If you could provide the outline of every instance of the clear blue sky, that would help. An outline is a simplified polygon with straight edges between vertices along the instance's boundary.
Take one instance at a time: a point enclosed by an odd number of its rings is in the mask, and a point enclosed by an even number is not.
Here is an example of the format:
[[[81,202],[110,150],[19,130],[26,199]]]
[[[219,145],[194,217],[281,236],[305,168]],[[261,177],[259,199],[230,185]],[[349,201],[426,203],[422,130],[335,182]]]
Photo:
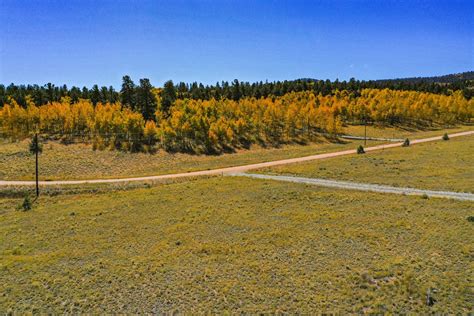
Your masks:
[[[329,1],[213,0],[190,1],[178,0],[160,1],[120,0],[116,1],[86,0],[43,1],[27,0],[0,0],[0,83],[48,83],[87,86],[94,84],[119,86],[123,75],[128,74],[137,82],[139,78],[148,77],[154,85],[162,85],[165,80],[209,83],[236,78],[247,81],[281,80],[308,77],[322,79],[374,79],[413,76],[429,76],[473,70],[473,29],[474,1],[433,1],[337,0]]]

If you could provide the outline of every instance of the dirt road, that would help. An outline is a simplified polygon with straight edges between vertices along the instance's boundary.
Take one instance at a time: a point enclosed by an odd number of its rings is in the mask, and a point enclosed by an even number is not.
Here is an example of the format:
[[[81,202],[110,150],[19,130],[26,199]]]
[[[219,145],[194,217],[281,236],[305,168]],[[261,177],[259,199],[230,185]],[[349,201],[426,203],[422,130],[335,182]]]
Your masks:
[[[357,153],[355,148],[350,150],[320,154],[302,157],[253,164],[215,169],[191,172],[171,174],[151,176],[126,178],[108,179],[74,180],[40,181],[40,185],[72,185],[83,184],[106,183],[119,183],[137,181],[147,181],[171,179],[186,177],[208,176],[247,172],[250,170],[287,164],[296,163],[314,160],[330,158],[353,154]],[[0,180],[0,186],[30,186],[36,183],[33,181],[8,181]],[[366,153],[367,152],[402,146],[402,142],[374,146],[365,148]],[[410,141],[412,145],[420,143],[435,141],[439,141],[441,136],[427,138],[414,140]],[[467,131],[449,135],[450,138],[464,136],[473,135],[474,131]]]
[[[361,183],[345,181],[331,180],[316,178],[309,178],[289,176],[279,176],[260,174],[237,173],[230,176],[238,176],[262,179],[301,183],[319,186],[354,190],[396,194],[407,195],[414,195],[445,198],[468,201],[474,201],[474,194],[470,193],[465,193],[446,191],[440,191],[428,190],[404,187],[396,187],[384,185]]]

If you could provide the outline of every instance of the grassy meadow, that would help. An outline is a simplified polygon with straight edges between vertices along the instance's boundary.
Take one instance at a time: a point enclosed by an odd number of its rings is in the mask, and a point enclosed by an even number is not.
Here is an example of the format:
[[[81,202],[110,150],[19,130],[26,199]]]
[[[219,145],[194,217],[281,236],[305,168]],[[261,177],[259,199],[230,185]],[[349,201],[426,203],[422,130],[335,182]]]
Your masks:
[[[249,150],[241,150],[236,153],[231,153],[219,155],[195,155],[180,153],[169,153],[162,151],[153,154],[143,153],[133,153],[114,150],[93,151],[91,145],[81,144],[73,144],[65,145],[58,142],[49,142],[44,145],[43,152],[40,157],[40,179],[45,180],[112,178],[118,178],[187,172],[248,164],[309,155],[353,148],[357,147],[362,141],[352,141],[332,142],[322,138],[320,142],[304,145],[286,145],[279,148],[267,148],[255,147]],[[35,175],[34,157],[28,153],[28,140],[20,142],[0,144],[0,179],[7,180],[33,180]],[[374,144],[381,142],[370,142]]]
[[[328,189],[299,184],[230,177],[215,177],[114,193],[42,196],[32,211],[24,212],[16,210],[22,199],[5,198],[0,200],[0,312],[61,313],[67,312],[168,313],[175,312],[200,313],[310,313],[315,311],[349,313],[393,312],[400,313],[467,313],[473,310],[472,275],[474,225],[466,219],[472,214],[472,203],[448,200]],[[431,306],[427,305],[428,292],[431,299]]]
[[[173,154],[160,151],[154,154],[121,152],[108,150],[100,151],[93,151],[91,145],[81,144],[73,144],[65,145],[58,142],[50,141],[43,146],[43,152],[40,157],[40,179],[45,180],[78,179],[109,178],[154,175],[202,170],[233,166],[311,155],[321,153],[355,148],[364,142],[359,140],[344,140],[339,143],[332,142],[322,137],[316,142],[304,145],[295,144],[282,146],[278,148],[263,148],[255,146],[248,150],[242,150],[232,153],[213,156],[205,155]],[[34,157],[28,153],[28,140],[20,142],[14,143],[4,142],[0,143],[0,180],[34,180]],[[444,130],[413,130],[409,131],[398,128],[390,127],[383,128],[368,126],[368,136],[377,137],[405,137],[409,132],[411,137],[420,138],[443,134]],[[363,135],[363,126],[348,126],[346,133],[357,135]],[[454,132],[471,128],[462,126],[447,130],[449,132]],[[367,146],[379,144],[381,142],[368,141]]]
[[[370,152],[362,155],[354,155],[339,157],[327,160],[312,161],[303,163],[273,167],[259,170],[258,172],[270,174],[281,174],[317,178],[344,180],[367,183],[372,183],[428,189],[467,192],[474,192],[474,136],[465,136],[444,141],[442,140],[434,142],[423,143],[408,147],[393,148],[381,151]]]

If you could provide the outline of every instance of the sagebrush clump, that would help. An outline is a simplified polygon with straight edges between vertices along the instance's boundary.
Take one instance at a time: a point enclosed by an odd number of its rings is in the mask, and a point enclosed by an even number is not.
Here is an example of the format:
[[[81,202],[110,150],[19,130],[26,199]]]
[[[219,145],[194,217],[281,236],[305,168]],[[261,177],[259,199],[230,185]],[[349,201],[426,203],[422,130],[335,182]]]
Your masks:
[[[24,199],[21,205],[21,209],[24,211],[28,211],[32,209],[32,203],[30,199],[29,195],[26,195],[24,198]]]

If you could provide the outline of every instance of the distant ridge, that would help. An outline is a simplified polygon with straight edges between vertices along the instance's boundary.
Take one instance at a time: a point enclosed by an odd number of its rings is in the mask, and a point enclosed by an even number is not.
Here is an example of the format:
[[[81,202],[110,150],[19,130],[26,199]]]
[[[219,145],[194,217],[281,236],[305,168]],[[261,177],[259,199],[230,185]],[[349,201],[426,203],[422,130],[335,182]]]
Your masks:
[[[466,72],[458,73],[439,76],[425,77],[412,77],[404,78],[386,79],[374,80],[377,82],[399,82],[416,83],[420,82],[437,83],[452,83],[469,80],[474,80],[474,71],[468,71]]]
[[[423,82],[426,83],[454,83],[458,82],[474,80],[474,71],[467,71],[465,72],[457,73],[438,76],[424,77],[417,77],[395,78],[391,79],[361,80],[354,78],[355,80],[365,82],[369,82],[388,83],[392,82],[419,83]],[[309,78],[300,78],[295,81],[311,82],[320,81],[326,81],[321,79]],[[344,80],[335,79],[341,82],[346,81]],[[292,79],[287,81],[293,81]],[[335,82],[332,79],[331,82]]]

